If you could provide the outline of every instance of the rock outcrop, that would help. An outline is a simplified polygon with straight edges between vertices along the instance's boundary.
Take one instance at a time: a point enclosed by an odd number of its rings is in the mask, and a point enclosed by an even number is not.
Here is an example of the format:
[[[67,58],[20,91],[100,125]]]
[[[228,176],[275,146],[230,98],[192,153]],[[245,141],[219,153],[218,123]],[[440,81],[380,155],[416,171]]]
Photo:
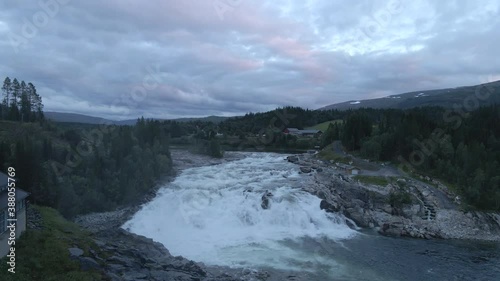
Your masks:
[[[323,173],[313,173],[309,183],[303,189],[317,196],[322,199],[319,207],[325,211],[338,213],[353,221],[359,227],[375,229],[382,235],[411,237],[425,239],[440,238],[463,239],[475,239],[491,241],[500,241],[500,214],[477,212],[466,212],[459,210],[459,206],[454,201],[455,196],[443,190],[444,186],[435,187],[417,180],[400,178],[385,186],[377,186],[355,182],[349,175],[343,174],[333,168],[331,163],[306,158],[311,157],[306,154],[301,156],[298,164],[301,171],[305,163],[312,164],[322,169]]]

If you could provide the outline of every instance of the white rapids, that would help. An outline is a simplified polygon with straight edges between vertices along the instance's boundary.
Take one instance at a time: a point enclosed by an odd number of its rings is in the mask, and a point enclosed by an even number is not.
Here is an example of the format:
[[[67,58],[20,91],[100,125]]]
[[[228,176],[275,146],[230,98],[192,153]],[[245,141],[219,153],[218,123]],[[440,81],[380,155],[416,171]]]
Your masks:
[[[320,199],[306,192],[302,191],[300,187],[306,176],[298,174],[298,166],[284,161],[284,155],[269,153],[246,153],[244,159],[217,165],[186,169],[172,182],[161,188],[155,199],[147,204],[122,227],[131,232],[148,237],[163,244],[174,255],[180,255],[189,259],[209,265],[217,265],[235,267],[271,267],[279,269],[304,271],[313,259],[329,267],[338,267],[333,260],[326,260],[292,246],[308,238],[324,238],[337,241],[353,237],[357,233],[347,226],[342,217],[319,210]],[[269,209],[261,208],[262,196],[267,190],[271,193]]]

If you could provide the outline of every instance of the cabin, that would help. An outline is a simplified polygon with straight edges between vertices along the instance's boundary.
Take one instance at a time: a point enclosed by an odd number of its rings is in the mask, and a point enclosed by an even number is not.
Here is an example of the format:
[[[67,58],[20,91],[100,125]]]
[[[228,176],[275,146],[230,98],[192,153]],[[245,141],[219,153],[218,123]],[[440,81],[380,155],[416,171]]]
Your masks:
[[[15,192],[9,192],[9,177],[0,171],[0,258],[5,256],[8,254],[11,247],[8,242],[11,235],[11,228],[7,227],[13,222],[15,222],[15,236],[17,240],[26,229],[27,218],[26,217],[26,199],[30,194],[16,186]],[[15,213],[9,213],[9,198],[15,198]]]

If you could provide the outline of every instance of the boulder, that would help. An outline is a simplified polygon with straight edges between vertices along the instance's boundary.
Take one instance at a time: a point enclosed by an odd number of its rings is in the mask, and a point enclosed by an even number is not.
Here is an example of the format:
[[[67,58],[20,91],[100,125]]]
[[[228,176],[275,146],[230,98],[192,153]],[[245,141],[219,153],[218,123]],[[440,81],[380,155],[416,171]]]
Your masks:
[[[311,173],[312,171],[311,167],[309,167],[301,166],[300,169],[301,172],[304,173]]]
[[[267,191],[262,195],[261,200],[262,200],[261,204],[261,207],[264,209],[269,209],[270,207],[270,197],[273,197],[273,194],[271,192]]]
[[[295,163],[299,162],[299,157],[297,156],[288,156],[287,158],[288,162]]]
[[[388,236],[394,236],[398,237],[401,236],[402,232],[403,232],[404,226],[402,222],[392,222],[388,223],[384,223],[379,231],[380,234]]]
[[[76,258],[81,256],[85,253],[84,252],[82,249],[78,248],[74,247],[76,248],[68,248],[68,249],[70,253],[70,255],[72,258]]]
[[[364,210],[360,207],[356,207],[358,208],[348,208],[344,211],[344,215],[354,221],[358,226],[363,227],[369,227],[369,222],[368,218],[364,215]]]
[[[326,199],[327,197],[324,191],[320,190],[316,192],[316,196],[321,199]]]
[[[339,208],[338,204],[337,204],[334,202],[331,203],[323,199],[320,203],[320,209],[330,213],[339,212],[340,209]]]

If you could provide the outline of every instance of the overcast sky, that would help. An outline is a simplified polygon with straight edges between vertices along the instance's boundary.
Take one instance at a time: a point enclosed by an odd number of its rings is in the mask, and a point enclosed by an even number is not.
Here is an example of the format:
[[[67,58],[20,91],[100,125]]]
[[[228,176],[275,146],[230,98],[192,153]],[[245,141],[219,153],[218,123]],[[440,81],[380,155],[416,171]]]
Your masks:
[[[417,1],[329,0],[284,1],[228,0],[40,0],[5,0],[0,2],[0,80],[6,76],[32,82],[43,96],[46,111],[73,112],[114,119],[132,119],[139,116],[164,118],[217,115],[230,116],[273,109],[279,106],[290,105],[313,109],[344,101],[379,97],[411,91],[477,84],[500,79],[500,13],[498,0]],[[51,4],[43,8],[38,2]]]

